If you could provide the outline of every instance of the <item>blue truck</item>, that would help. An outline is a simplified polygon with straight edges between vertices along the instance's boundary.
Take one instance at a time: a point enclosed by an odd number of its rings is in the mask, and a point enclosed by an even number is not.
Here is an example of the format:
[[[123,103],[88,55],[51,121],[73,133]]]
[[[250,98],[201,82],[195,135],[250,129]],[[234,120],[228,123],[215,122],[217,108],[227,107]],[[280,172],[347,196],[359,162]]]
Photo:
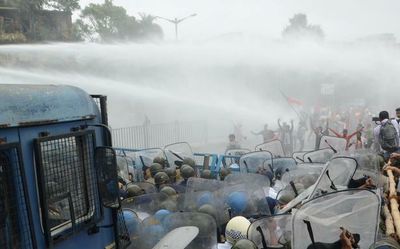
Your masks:
[[[116,169],[115,154],[111,147],[111,135],[107,126],[107,97],[99,95],[92,96],[78,88],[69,86],[43,85],[9,85],[5,84],[0,86],[0,249],[40,249],[44,248],[67,249],[90,248],[128,248],[130,238],[124,234],[126,230],[119,206],[118,189],[116,178]]]

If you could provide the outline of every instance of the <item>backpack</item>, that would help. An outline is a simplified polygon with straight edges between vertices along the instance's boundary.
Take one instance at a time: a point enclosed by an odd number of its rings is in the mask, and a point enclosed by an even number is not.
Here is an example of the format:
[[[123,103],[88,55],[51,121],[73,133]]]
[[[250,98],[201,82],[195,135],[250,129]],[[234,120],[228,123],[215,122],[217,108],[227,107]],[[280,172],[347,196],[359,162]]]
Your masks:
[[[399,145],[398,136],[397,131],[393,124],[389,121],[388,120],[385,124],[381,125],[379,138],[379,142],[383,150],[387,151],[388,152],[393,152],[397,150]]]

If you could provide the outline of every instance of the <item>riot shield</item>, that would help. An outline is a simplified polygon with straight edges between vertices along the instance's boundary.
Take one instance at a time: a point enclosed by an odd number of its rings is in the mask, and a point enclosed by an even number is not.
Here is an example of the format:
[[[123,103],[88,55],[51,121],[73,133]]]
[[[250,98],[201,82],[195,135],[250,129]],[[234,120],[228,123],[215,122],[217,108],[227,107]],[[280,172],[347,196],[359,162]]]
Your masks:
[[[380,199],[378,195],[368,190],[345,190],[318,197],[306,203],[293,213],[292,224],[293,231],[292,236],[292,248],[302,248],[306,249],[319,248],[336,248],[335,245],[340,245],[340,236],[343,232],[344,236],[353,238],[353,248],[368,248],[375,243],[377,234],[380,209]]]
[[[291,171],[285,172],[282,176],[281,182],[282,182],[285,187],[291,185],[293,184],[291,183],[297,184],[301,184],[302,189],[306,189],[313,185],[318,179],[322,172],[323,168],[317,167],[311,167],[313,168],[302,169],[304,168],[296,169]]]
[[[279,180],[281,179],[281,177],[285,172],[293,170],[297,168],[297,164],[295,160],[293,158],[289,157],[282,157],[278,158],[274,158],[272,161],[272,167],[274,174],[275,178]]]
[[[316,183],[314,188],[307,200],[311,200],[316,197],[322,195],[329,193],[347,189],[349,185],[350,181],[353,177],[356,171],[358,166],[357,162],[354,158],[348,157],[336,157],[329,162],[324,169]]]
[[[329,161],[335,154],[335,152],[330,148],[324,148],[326,149],[321,149],[305,153],[303,157],[305,163],[325,163]]]
[[[336,153],[341,153],[345,151],[346,149],[347,142],[346,139],[332,136],[322,136],[319,148],[320,149],[330,148],[331,149]]]
[[[118,156],[116,157],[117,161],[118,175],[126,184],[130,182],[129,175],[128,163],[127,159],[123,156]]]
[[[184,142],[179,142],[181,143],[176,143],[165,146],[164,149],[166,157],[167,157],[168,163],[171,167],[176,166],[180,167],[182,163],[185,158],[189,158],[194,160],[194,157],[193,152],[191,147],[188,143]]]
[[[151,183],[147,182],[137,182],[133,183],[129,183],[132,184],[139,186],[142,190],[143,190],[145,194],[157,193],[157,189],[155,185]]]
[[[269,189],[271,185],[271,183],[269,177],[261,174],[251,174],[253,173],[246,174],[240,173],[242,174],[233,174],[229,175],[226,177],[224,182],[226,186],[231,186],[240,185],[242,184],[251,186],[253,189],[258,187],[259,188],[264,190],[265,194],[265,196],[268,196]]]
[[[267,177],[261,175],[255,174],[242,174],[238,177],[233,174],[228,176],[225,180],[225,184],[223,190],[223,194],[225,205],[230,209],[231,217],[240,215],[246,217],[246,218],[263,216],[264,215],[270,215],[270,211],[267,202],[266,197],[268,194],[270,188],[266,187],[269,183]]]
[[[163,193],[156,193],[152,194],[147,194],[135,197],[125,199],[122,203],[122,207],[134,211],[138,216],[142,220],[157,213],[158,211],[163,210],[170,212],[174,212],[177,211],[176,202],[174,199]]]
[[[138,173],[138,179],[141,181],[145,180],[144,179],[144,174],[143,170],[150,167],[153,163],[154,159],[158,157],[167,160],[167,159],[163,150],[159,148],[149,148],[151,149],[146,149],[136,152],[135,163],[135,168]],[[174,165],[171,166],[174,168]]]
[[[293,205],[296,198],[300,198],[305,195],[305,199],[309,196],[304,193],[311,190],[318,179],[323,169],[321,168],[310,168],[306,169],[296,169],[292,171],[289,171],[283,174],[281,181],[279,181],[279,187],[276,182],[274,188],[277,192],[276,198],[279,202],[283,202],[282,204],[289,202],[288,206],[289,205]],[[300,202],[304,200],[304,196],[303,199],[296,199],[300,201]]]
[[[224,183],[220,181],[208,179],[196,178],[189,178],[186,189],[186,193],[180,199],[178,206],[181,207],[181,210],[195,212],[201,212],[206,213],[212,216],[216,221],[218,225],[225,224],[229,220],[229,216],[228,209],[224,205],[223,197],[221,189],[223,189]]]
[[[271,178],[272,181],[273,172],[272,169],[273,165],[272,154],[268,151],[257,151],[255,152],[251,152],[241,156],[239,160],[239,165],[241,174],[242,173],[255,173],[265,175]]]
[[[283,157],[286,155],[281,141],[276,139],[277,140],[272,140],[268,142],[258,145],[255,147],[255,151],[268,151],[272,153],[273,157]]]
[[[322,169],[324,168],[326,163],[298,163],[297,165],[297,169],[304,169],[317,168]]]
[[[234,163],[239,164],[239,159],[241,156],[250,152],[250,150],[246,149],[234,149],[230,150],[227,150],[224,155],[224,159],[223,163],[224,167],[228,167]]]
[[[190,193],[194,192],[205,191],[214,192],[219,190],[223,188],[224,182],[217,180],[212,179],[194,178],[189,178],[186,185],[186,193]]]
[[[198,228],[198,233],[192,241],[184,248],[189,249],[217,249],[217,233],[216,224],[213,218],[209,215],[203,213],[193,212],[182,212],[180,213],[174,213],[166,216],[162,222],[162,224],[164,235],[169,233],[172,231],[181,227],[185,227],[189,226]],[[182,236],[185,236],[185,234],[176,234],[175,240],[180,240]],[[162,248],[170,248],[169,245],[166,245]],[[150,234],[146,234],[145,232],[145,236],[153,236]],[[143,247],[143,249],[147,249],[147,247]]]
[[[356,151],[353,155],[358,164],[357,169],[352,180],[361,181],[360,184],[365,180],[369,178],[373,181],[366,187],[371,188],[379,188],[383,186],[383,183],[380,172],[380,159],[377,154],[370,151],[363,151],[359,150],[361,151]]]
[[[300,152],[295,152],[292,154],[292,158],[296,160],[297,163],[301,163],[305,162],[304,159],[304,155],[310,151],[298,151]]]
[[[285,215],[277,215],[259,219],[253,222],[250,226],[248,230],[248,239],[252,241],[256,244],[258,248],[264,248],[266,249],[271,248],[275,248],[290,249],[291,243],[292,232],[291,231],[291,217],[290,213]]]

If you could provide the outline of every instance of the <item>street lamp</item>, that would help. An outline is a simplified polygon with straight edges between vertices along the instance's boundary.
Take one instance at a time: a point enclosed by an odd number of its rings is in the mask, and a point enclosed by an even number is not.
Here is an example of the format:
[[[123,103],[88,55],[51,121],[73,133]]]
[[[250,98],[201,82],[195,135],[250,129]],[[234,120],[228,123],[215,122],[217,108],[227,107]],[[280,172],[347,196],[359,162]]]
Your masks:
[[[187,19],[193,17],[197,16],[197,14],[195,13],[193,14],[192,14],[183,18],[177,19],[179,18],[170,19],[158,16],[154,16],[157,18],[159,18],[167,21],[175,25],[175,32],[176,40],[178,40],[178,24]]]

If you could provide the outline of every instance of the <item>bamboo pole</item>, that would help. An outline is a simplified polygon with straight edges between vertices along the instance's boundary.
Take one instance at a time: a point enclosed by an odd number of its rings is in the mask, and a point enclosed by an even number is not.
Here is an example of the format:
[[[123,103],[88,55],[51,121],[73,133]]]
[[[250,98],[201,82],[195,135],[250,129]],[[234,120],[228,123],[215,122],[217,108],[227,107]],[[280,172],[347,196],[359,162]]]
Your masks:
[[[383,211],[385,218],[386,236],[394,237],[396,233],[395,230],[392,216],[387,205],[384,205],[383,207]]]
[[[389,179],[389,196],[388,196],[390,203],[391,214],[393,218],[393,221],[396,232],[397,237],[400,238],[400,219],[399,204],[397,200],[396,181],[395,183],[394,176],[392,170],[387,170],[387,172]]]

